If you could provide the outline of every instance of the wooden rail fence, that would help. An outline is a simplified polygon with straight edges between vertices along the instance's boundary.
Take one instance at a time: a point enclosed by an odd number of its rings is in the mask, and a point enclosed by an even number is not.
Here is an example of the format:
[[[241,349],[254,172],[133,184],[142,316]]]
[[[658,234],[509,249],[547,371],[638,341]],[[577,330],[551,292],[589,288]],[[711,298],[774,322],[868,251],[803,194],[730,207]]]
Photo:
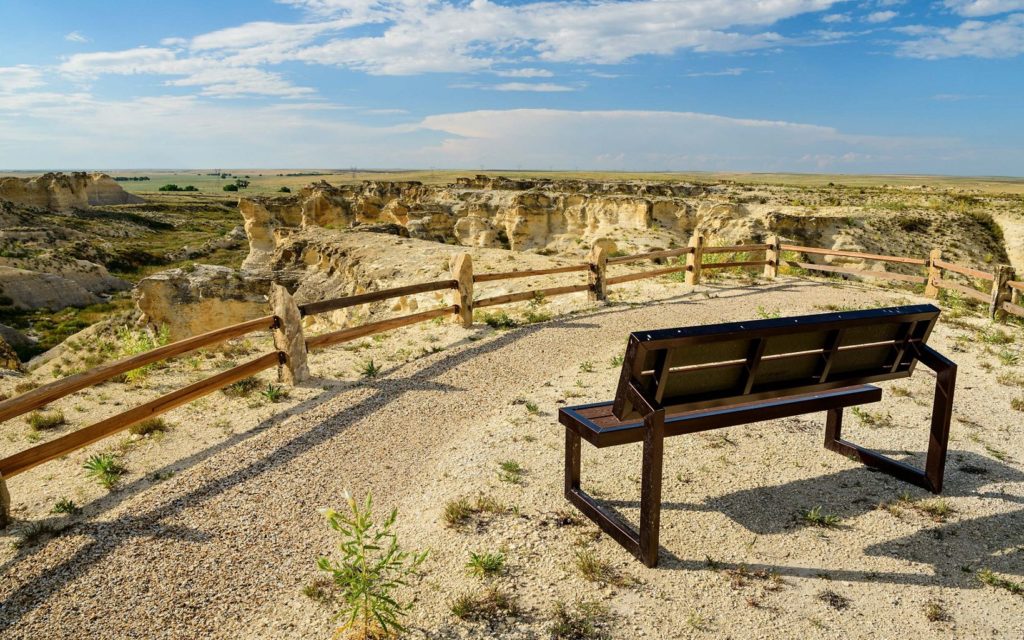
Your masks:
[[[291,385],[308,379],[307,352],[402,327],[449,316],[467,327],[472,326],[474,309],[569,294],[587,292],[591,300],[606,300],[609,286],[683,272],[686,284],[699,285],[704,270],[762,268],[762,276],[775,279],[782,265],[861,278],[883,279],[925,285],[924,294],[935,299],[942,290],[952,290],[974,301],[988,304],[990,317],[1003,322],[1008,314],[1024,318],[1024,281],[1016,281],[1013,268],[1002,264],[989,272],[944,261],[938,248],[926,258],[894,256],[784,244],[778,237],[770,237],[762,244],[707,246],[702,235],[694,234],[686,247],[609,257],[604,246],[595,245],[586,262],[542,269],[474,274],[470,254],[458,254],[451,262],[451,279],[414,284],[299,305],[282,286],[274,284],[269,295],[273,314],[197,335],[73,375],[0,402],[0,422],[15,418],[71,394],[147,365],[263,330],[273,331],[275,350],[257,358],[50,441],[0,460],[0,529],[9,521],[10,497],[5,480],[46,462],[58,458],[271,367],[278,367],[280,378]],[[302,318],[367,304],[430,292],[449,292],[450,300],[437,308],[305,337]],[[473,284],[576,272],[588,274],[586,283],[534,289],[475,299]],[[918,275],[878,270],[864,270],[834,265],[782,259],[785,252],[802,255],[835,256],[921,268],[924,272]],[[608,275],[608,269],[647,261],[662,262],[675,259],[678,263],[646,270]],[[705,260],[705,256],[719,254],[762,254],[762,259]],[[965,278],[990,284],[988,292],[961,282]],[[954,273],[961,281],[943,276]]]

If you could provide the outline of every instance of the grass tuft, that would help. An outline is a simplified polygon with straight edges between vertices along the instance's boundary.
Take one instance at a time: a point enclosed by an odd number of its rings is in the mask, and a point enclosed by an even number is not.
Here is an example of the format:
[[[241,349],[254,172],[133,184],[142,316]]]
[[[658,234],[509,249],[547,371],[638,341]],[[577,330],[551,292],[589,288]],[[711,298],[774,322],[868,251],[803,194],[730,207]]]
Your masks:
[[[525,469],[517,462],[513,460],[507,460],[499,463],[499,469],[498,476],[499,480],[512,484],[521,484]]]
[[[168,431],[172,426],[161,418],[150,418],[131,426],[128,431],[134,435],[147,436]]]
[[[610,620],[610,614],[608,608],[601,603],[581,600],[571,606],[560,601],[555,603],[551,616],[552,620],[547,629],[547,633],[552,640],[603,640],[611,637],[608,631],[603,628]]]
[[[62,497],[55,503],[52,509],[52,513],[57,514],[75,515],[81,512],[81,508],[72,500],[65,497]]]
[[[825,589],[817,594],[817,599],[823,602],[830,607],[836,610],[844,610],[848,608],[850,602],[848,598],[830,589]]]
[[[87,476],[94,479],[98,482],[105,488],[109,490],[113,489],[127,470],[120,462],[114,454],[108,453],[92,455],[83,466],[87,472]]]
[[[495,553],[488,552],[480,553],[470,552],[470,560],[467,562],[466,566],[470,574],[480,578],[493,576],[502,572],[504,568],[506,559],[504,554],[499,552]]]
[[[985,568],[977,573],[979,581],[986,585],[1006,590],[1015,595],[1024,595],[1024,583],[1019,583],[997,575],[991,569]]]
[[[838,526],[840,522],[840,518],[834,514],[828,513],[823,513],[821,505],[814,507],[803,514],[802,518],[805,523],[809,525],[825,528],[833,528]]]
[[[479,593],[467,593],[457,596],[450,605],[450,609],[453,615],[462,621],[495,621],[503,617],[516,617],[520,612],[516,598],[496,586],[492,586]]]
[[[57,410],[52,412],[33,411],[26,417],[26,421],[33,431],[38,431],[51,430],[63,425],[68,424],[62,411]]]

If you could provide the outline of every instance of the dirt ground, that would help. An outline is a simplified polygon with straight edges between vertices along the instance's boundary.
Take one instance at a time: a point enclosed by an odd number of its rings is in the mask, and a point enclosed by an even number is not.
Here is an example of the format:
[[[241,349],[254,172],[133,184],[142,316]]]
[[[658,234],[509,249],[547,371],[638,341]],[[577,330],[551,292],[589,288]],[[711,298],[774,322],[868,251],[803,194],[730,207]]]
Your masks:
[[[1011,408],[1013,398],[1024,398],[1024,332],[1010,327],[999,338],[984,320],[945,310],[931,343],[960,365],[945,490],[941,499],[822,449],[824,415],[810,415],[671,439],[666,442],[660,568],[647,569],[570,507],[561,495],[564,434],[555,417],[560,406],[611,399],[629,331],[925,301],[904,292],[828,281],[713,282],[695,289],[663,278],[616,290],[609,305],[591,305],[579,294],[548,302],[555,319],[507,330],[428,323],[312,356],[314,379],[275,403],[261,395],[272,371],[247,398],[217,394],[169,414],[166,433],[113,439],[10,479],[16,522],[0,536],[0,636],[14,638],[329,638],[332,608],[302,593],[318,577],[314,561],[337,543],[319,510],[342,505],[343,490],[372,495],[380,513],[397,506],[399,538],[408,549],[431,549],[421,577],[402,595],[416,601],[408,619],[411,638],[547,638],[555,602],[596,601],[606,608],[592,637],[635,638],[1024,637],[1024,598],[1005,587],[1024,579],[1024,414]],[[922,366],[911,379],[885,385],[884,401],[847,417],[846,438],[916,464],[923,460],[933,380]],[[153,372],[139,385],[109,384],[54,403],[71,421],[57,435],[268,349],[258,338]],[[636,522],[640,463],[638,445],[596,451],[584,444],[583,483],[591,493]],[[520,614],[467,623],[450,612],[454,597],[496,584],[519,601]],[[84,459],[103,449],[118,453],[129,472],[110,493],[83,476]],[[443,519],[447,503],[490,497],[500,506],[468,527],[452,528]],[[505,572],[486,581],[466,573],[469,552],[504,552]],[[0,456],[29,447],[27,425],[17,419],[1,426]],[[499,464],[510,460],[523,467],[516,483],[499,477]],[[62,496],[82,507],[78,515],[49,513]],[[817,507],[831,526],[813,526],[805,516]],[[358,373],[371,358],[383,371],[372,379]],[[578,568],[581,556],[601,570],[587,578]],[[40,523],[60,532],[25,538]]]

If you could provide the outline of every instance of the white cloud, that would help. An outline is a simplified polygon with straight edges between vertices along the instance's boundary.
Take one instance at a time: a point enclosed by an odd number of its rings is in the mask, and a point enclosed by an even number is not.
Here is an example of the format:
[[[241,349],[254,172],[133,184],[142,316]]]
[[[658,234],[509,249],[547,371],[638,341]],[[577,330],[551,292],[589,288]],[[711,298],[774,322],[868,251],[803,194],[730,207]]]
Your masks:
[[[549,78],[554,76],[554,73],[546,69],[532,68],[521,68],[517,69],[498,70],[493,73],[502,77],[525,78]]]
[[[1024,13],[1010,14],[1003,19],[986,22],[973,20],[966,21],[955,27],[949,28],[938,28],[915,25],[900,32],[918,37],[900,44],[898,54],[908,57],[928,59],[939,59],[966,56],[985,58],[998,58],[1013,57],[1024,53]]]
[[[18,65],[11,67],[0,67],[0,94],[5,93],[11,93],[44,85],[41,71],[35,67],[27,65]]]
[[[222,97],[235,97],[240,95],[251,94],[291,97],[297,97],[315,93],[313,89],[294,86],[282,78],[279,74],[252,68],[209,68],[189,75],[185,78],[168,81],[167,86],[200,86],[202,95]]]
[[[537,92],[549,93],[552,92],[568,92],[577,90],[573,87],[554,83],[533,83],[512,82],[495,85],[487,88],[498,91],[514,91]]]
[[[878,11],[868,14],[865,18],[866,23],[878,24],[890,21],[898,15],[898,13],[890,10]]]
[[[945,6],[961,16],[968,17],[980,17],[999,14],[1024,9],[1024,0],[945,0]]]
[[[977,154],[956,140],[854,135],[828,127],[780,121],[741,119],[701,113],[642,111],[501,110],[438,114],[400,125],[370,126],[344,120],[347,111],[305,102],[300,110],[247,105],[187,96],[164,96],[126,101],[100,101],[87,95],[39,94],[13,104],[0,97],[0,157],[12,168],[86,168],[234,166],[239,167],[281,166],[474,167],[574,167],[609,170],[664,170],[948,172],[952,161],[979,172],[1024,173],[1024,154],[1018,149]],[[97,144],[96,132],[102,132],[103,144]]]
[[[729,68],[719,71],[695,72],[686,74],[687,77],[706,77],[729,76],[739,76],[748,71],[747,68],[735,67],[733,68]]]
[[[849,23],[852,19],[849,14],[827,14],[822,17],[821,21],[829,24],[844,23]]]
[[[71,42],[82,43],[86,43],[90,41],[90,40],[78,31],[72,31],[64,36],[64,39]]]

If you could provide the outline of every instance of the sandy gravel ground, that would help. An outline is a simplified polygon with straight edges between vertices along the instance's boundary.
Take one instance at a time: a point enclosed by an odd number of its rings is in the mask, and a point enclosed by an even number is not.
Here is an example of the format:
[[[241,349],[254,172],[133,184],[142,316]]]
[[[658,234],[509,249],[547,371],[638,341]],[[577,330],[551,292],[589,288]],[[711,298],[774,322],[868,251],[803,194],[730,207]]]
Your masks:
[[[409,591],[417,603],[409,619],[413,638],[545,638],[553,602],[585,598],[606,604],[610,612],[603,628],[613,638],[963,637],[1020,638],[1024,635],[1024,597],[978,581],[979,569],[1019,582],[1024,578],[1024,414],[1010,408],[1011,398],[1024,396],[1020,329],[1012,330],[1013,343],[992,346],[977,339],[984,320],[961,320],[940,325],[932,342],[961,365],[942,516],[926,512],[928,494],[822,449],[823,415],[812,415],[668,440],[666,451],[661,568],[646,569],[587,521],[573,522],[561,493],[563,430],[555,421],[558,406],[611,398],[618,374],[612,362],[633,330],[922,301],[907,294],[858,285],[782,279],[770,284],[711,284],[695,290],[667,280],[624,289],[608,306],[592,307],[580,296],[550,304],[557,310],[580,309],[577,313],[507,331],[426,324],[313,358],[314,380],[278,404],[218,395],[171,414],[171,432],[117,444],[131,472],[118,490],[108,494],[81,475],[86,450],[11,479],[17,519],[0,541],[13,543],[32,521],[65,528],[59,535],[0,552],[0,636],[14,638],[329,638],[331,609],[302,595],[302,587],[316,578],[315,558],[336,544],[318,509],[341,505],[341,492],[372,493],[381,510],[398,506],[400,538],[407,547],[431,549],[422,577]],[[862,419],[849,415],[845,436],[919,463],[925,446],[932,380],[921,367],[912,379],[886,386],[885,400]],[[517,597],[523,613],[515,618],[470,623],[457,620],[448,610],[454,595],[479,590],[486,583],[465,573],[469,551],[504,551],[508,570],[493,581]],[[584,447],[584,485],[635,522],[639,485],[639,445],[598,451]],[[148,389],[126,390],[114,384],[65,402],[80,427],[101,403],[118,404],[173,383],[173,371],[155,373]],[[442,516],[447,501],[483,494],[505,506],[468,529],[449,529]],[[606,562],[606,582],[589,582],[575,567],[578,552]],[[499,480],[498,463],[514,459],[526,470],[519,485]],[[807,526],[802,516],[815,506],[839,519],[833,528]],[[24,449],[23,425],[5,424],[3,451]],[[49,508],[62,495],[84,506],[79,516],[50,515]],[[384,365],[382,376],[363,382],[354,369],[371,356]]]

